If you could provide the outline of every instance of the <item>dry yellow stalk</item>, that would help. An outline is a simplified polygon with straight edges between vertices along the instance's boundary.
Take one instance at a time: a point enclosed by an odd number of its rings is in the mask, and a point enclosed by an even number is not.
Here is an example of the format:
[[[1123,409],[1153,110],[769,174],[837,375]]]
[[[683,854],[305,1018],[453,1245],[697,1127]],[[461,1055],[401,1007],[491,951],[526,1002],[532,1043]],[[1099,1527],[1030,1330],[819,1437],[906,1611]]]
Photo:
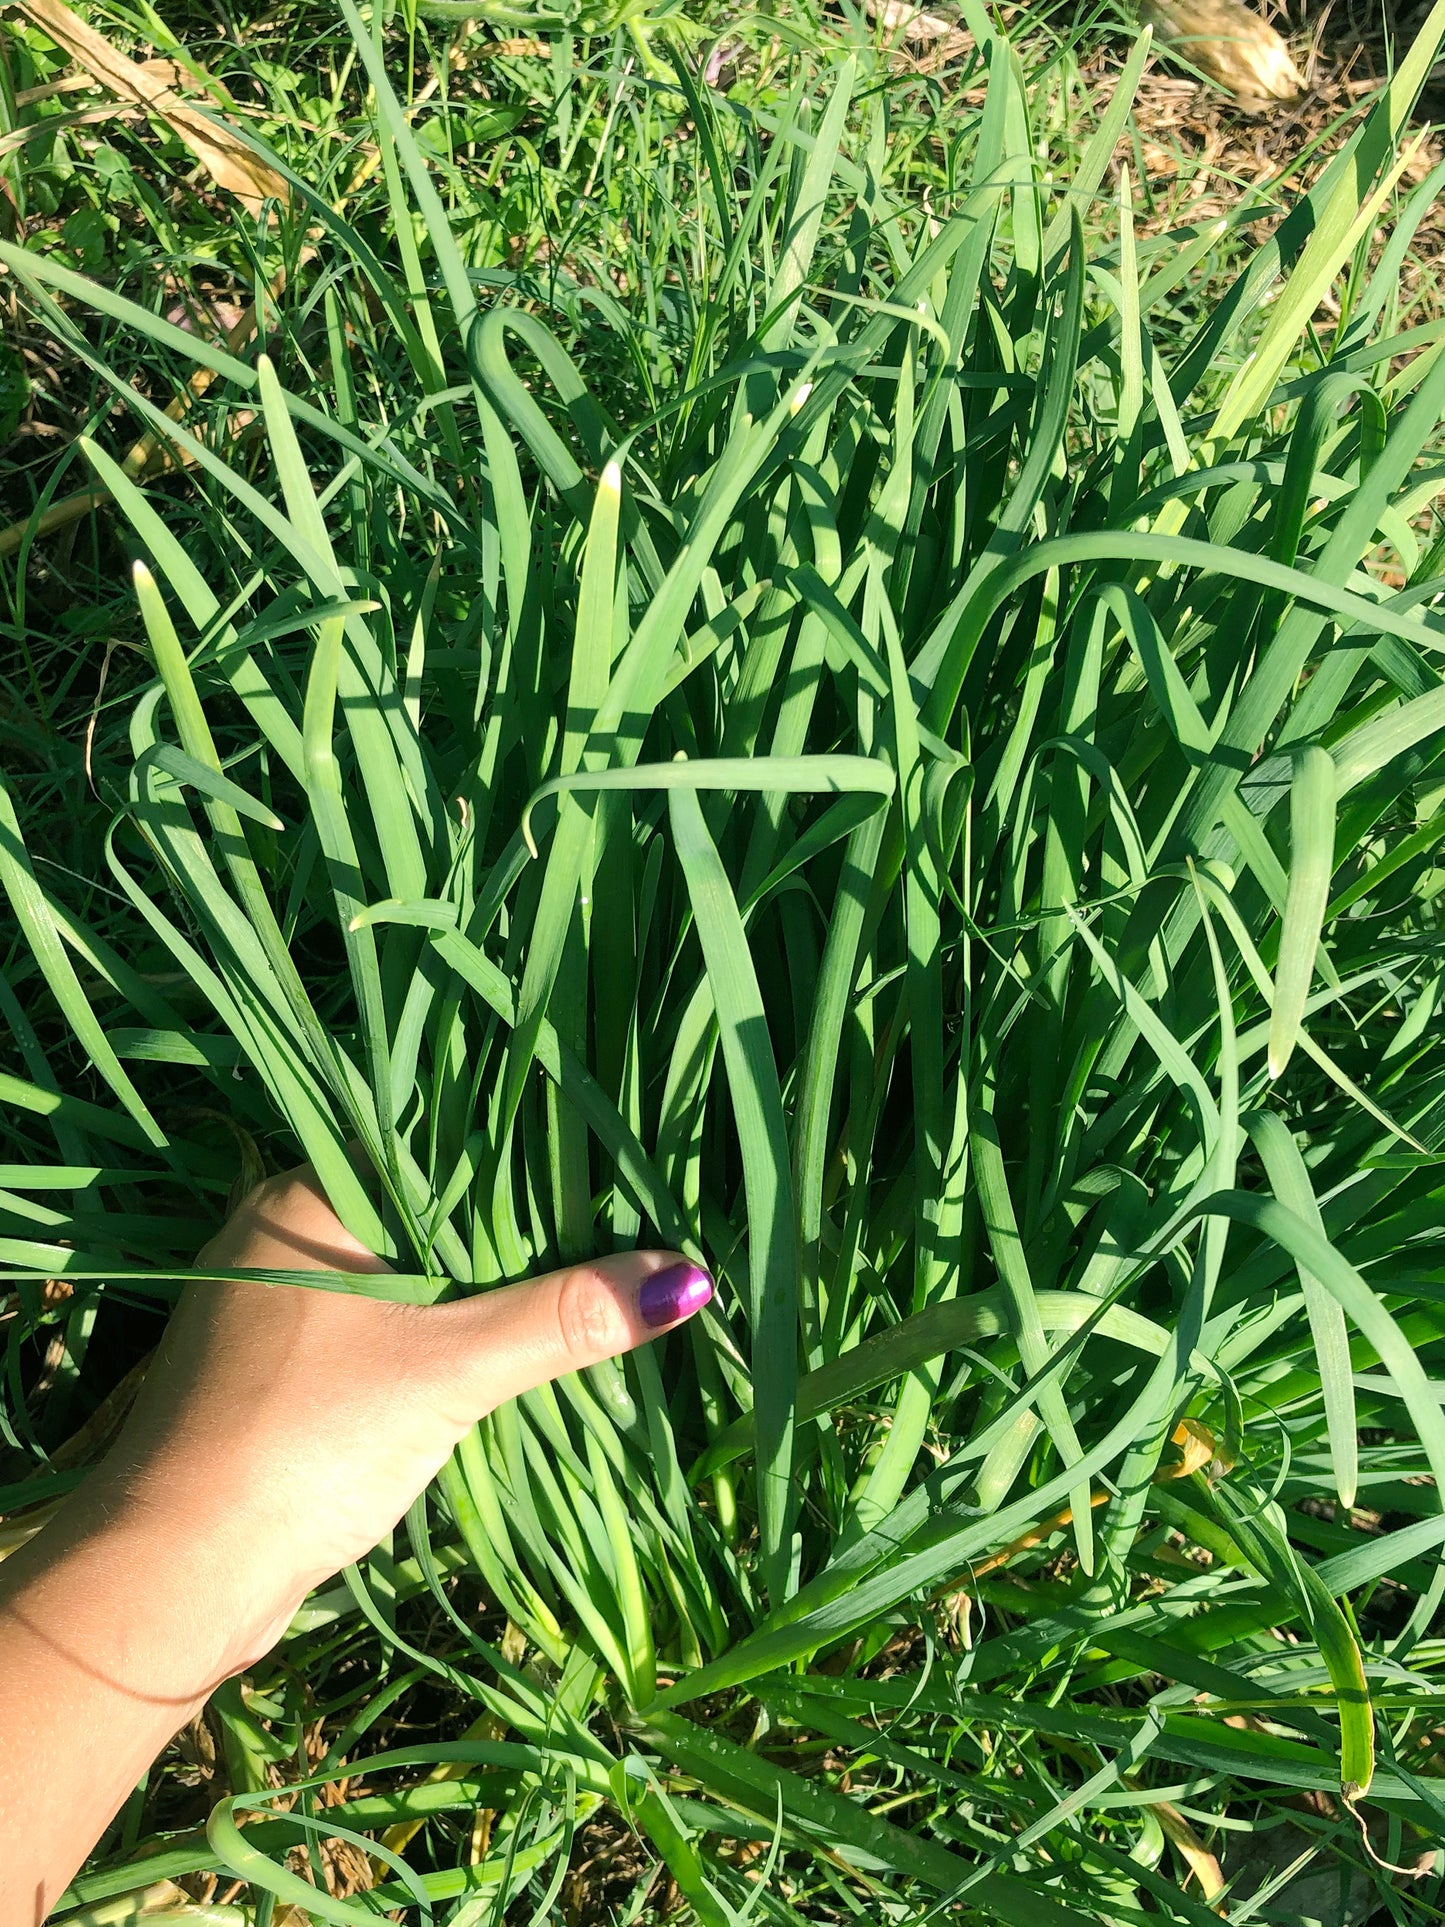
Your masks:
[[[17,92],[14,99],[17,107],[26,106],[67,93],[86,89],[96,84],[95,77],[87,73],[75,73]],[[194,74],[174,61],[158,58],[137,63],[143,73],[163,86],[178,89],[199,84]]]
[[[1213,1902],[1226,1885],[1218,1858],[1205,1847],[1195,1831],[1179,1810],[1168,1802],[1154,1803],[1152,1810],[1164,1834],[1176,1848],[1198,1882],[1205,1901]],[[1221,1905],[1216,1905],[1214,1911],[1223,1915],[1226,1909]]]
[[[899,36],[905,41],[913,43],[929,43],[949,34],[952,29],[949,21],[911,5],[908,0],[865,0],[868,15],[880,24],[886,34]]]
[[[1161,1484],[1188,1477],[1216,1462],[1226,1471],[1234,1463],[1221,1449],[1213,1432],[1201,1422],[1187,1417],[1174,1428],[1170,1441],[1181,1449],[1180,1462],[1158,1468],[1152,1476],[1152,1483]],[[1015,1556],[1040,1544],[1073,1522],[1073,1508],[1067,1505],[971,1568],[971,1579],[975,1582],[1008,1564]],[[967,1591],[947,1586],[933,1596],[935,1601],[944,1601],[957,1620],[961,1617],[965,1630],[971,1602]],[[1090,1493],[1090,1508],[1100,1508],[1112,1494],[1101,1486]]]
[[[1234,96],[1244,106],[1261,106],[1269,100],[1290,101],[1304,91],[1305,83],[1278,31],[1240,0],[1142,0],[1141,19],[1153,28],[1158,44]]]
[[[120,98],[160,116],[187,145],[219,186],[235,195],[245,204],[257,210],[268,197],[285,203],[289,197],[285,181],[236,136],[179,99],[166,71],[156,71],[157,63],[139,63],[122,54],[60,0],[17,0],[20,10],[45,32],[98,82]]]

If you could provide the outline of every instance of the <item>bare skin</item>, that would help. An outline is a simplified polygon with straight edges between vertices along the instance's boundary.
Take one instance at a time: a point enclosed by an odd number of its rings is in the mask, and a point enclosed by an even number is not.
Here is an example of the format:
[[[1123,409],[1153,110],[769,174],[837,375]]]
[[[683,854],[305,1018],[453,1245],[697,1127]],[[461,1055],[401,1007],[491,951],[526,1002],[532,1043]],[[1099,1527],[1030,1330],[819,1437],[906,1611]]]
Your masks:
[[[277,1641],[309,1590],[372,1549],[395,1524],[476,1420],[522,1391],[655,1338],[706,1299],[705,1278],[671,1252],[611,1257],[477,1297],[428,1308],[253,1280],[186,1287],[118,1444],[37,1536],[0,1567],[0,1927],[38,1927],[153,1758],[223,1680],[255,1663]],[[345,1232],[307,1169],[270,1180],[253,1192],[197,1261],[206,1268],[383,1271],[388,1268]]]

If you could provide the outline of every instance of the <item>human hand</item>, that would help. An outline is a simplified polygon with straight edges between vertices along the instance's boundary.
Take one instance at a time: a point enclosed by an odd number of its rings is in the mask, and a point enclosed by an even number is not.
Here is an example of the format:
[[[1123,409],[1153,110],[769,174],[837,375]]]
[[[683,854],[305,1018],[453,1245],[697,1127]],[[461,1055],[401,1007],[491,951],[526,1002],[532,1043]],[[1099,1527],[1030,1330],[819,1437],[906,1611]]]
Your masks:
[[[254,1662],[279,1638],[309,1589],[367,1552],[391,1529],[477,1419],[528,1388],[634,1347],[689,1317],[712,1295],[707,1274],[672,1253],[620,1254],[445,1305],[415,1306],[328,1289],[245,1280],[186,1286],[117,1445],[39,1533],[0,1567],[0,1927],[38,1927],[154,1755],[224,1679]],[[199,1256],[202,1269],[386,1271],[387,1267],[347,1234],[305,1167],[261,1185]]]
[[[473,1424],[504,1401],[564,1373],[632,1349],[692,1315],[712,1294],[707,1274],[675,1254],[640,1251],[583,1263],[535,1280],[439,1305],[420,1306],[336,1291],[251,1281],[189,1284],[174,1312],[120,1441],[92,1481],[91,1500],[167,1519],[195,1555],[210,1553],[222,1596],[216,1650],[206,1654],[205,1692],[270,1649],[309,1590],[372,1549],[392,1528]],[[385,1272],[390,1268],[344,1231],[309,1166],[260,1184],[198,1257],[198,1268]]]

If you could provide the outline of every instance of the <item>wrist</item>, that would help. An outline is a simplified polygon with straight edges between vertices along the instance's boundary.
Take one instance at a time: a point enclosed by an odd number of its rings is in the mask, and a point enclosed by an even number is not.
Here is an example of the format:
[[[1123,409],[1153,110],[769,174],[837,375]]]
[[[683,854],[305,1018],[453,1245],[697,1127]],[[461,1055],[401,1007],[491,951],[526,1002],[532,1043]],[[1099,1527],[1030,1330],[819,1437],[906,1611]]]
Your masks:
[[[273,1644],[304,1597],[304,1585],[278,1589],[273,1596],[265,1583],[266,1561],[253,1558],[242,1531],[217,1530],[218,1521],[177,1493],[157,1493],[142,1479],[119,1479],[103,1465],[29,1544],[0,1567],[0,1616],[46,1645],[56,1663],[77,1669],[123,1697],[173,1709],[177,1727],[193,1715],[222,1681],[253,1663]]]
[[[162,1511],[123,1503],[102,1488],[87,1497],[83,1488],[38,1534],[0,1566],[0,1886],[0,1921],[39,1921],[54,1906],[74,1871],[166,1742],[199,1712],[216,1686],[260,1651],[246,1601],[238,1604],[222,1565]]]

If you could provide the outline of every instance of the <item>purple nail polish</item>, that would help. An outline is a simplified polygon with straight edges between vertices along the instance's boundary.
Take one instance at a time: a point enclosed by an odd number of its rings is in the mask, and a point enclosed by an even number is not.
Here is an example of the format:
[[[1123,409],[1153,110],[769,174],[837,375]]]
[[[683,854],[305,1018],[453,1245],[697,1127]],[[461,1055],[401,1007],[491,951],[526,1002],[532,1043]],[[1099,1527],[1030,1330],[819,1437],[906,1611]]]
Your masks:
[[[639,1292],[639,1310],[643,1322],[650,1326],[661,1326],[674,1323],[693,1314],[706,1304],[713,1294],[713,1284],[706,1271],[689,1262],[679,1262],[652,1274],[642,1285]]]

